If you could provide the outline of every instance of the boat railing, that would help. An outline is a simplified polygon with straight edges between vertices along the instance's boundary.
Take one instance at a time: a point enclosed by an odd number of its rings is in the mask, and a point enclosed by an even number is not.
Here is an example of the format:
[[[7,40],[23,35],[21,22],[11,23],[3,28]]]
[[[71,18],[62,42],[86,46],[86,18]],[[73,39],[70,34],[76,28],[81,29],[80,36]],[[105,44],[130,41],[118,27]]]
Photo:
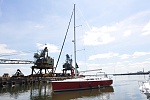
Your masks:
[[[105,78],[108,78],[107,74],[104,72],[97,72],[96,75],[97,77],[102,76]]]
[[[88,80],[100,80],[104,78],[108,78],[107,74],[104,72],[97,72],[96,75],[86,75],[85,79]]]

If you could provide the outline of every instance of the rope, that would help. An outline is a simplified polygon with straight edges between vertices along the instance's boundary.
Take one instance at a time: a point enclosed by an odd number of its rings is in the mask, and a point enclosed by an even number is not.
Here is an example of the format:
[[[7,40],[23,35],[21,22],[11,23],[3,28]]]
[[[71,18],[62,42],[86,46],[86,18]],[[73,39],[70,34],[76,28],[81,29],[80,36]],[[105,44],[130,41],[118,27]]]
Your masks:
[[[61,49],[59,56],[57,61],[56,66],[54,70],[54,73],[58,65],[58,63],[60,59],[61,54],[64,46],[65,42],[68,32],[70,25],[73,14],[73,10],[71,16],[69,23],[66,33],[63,43]]]

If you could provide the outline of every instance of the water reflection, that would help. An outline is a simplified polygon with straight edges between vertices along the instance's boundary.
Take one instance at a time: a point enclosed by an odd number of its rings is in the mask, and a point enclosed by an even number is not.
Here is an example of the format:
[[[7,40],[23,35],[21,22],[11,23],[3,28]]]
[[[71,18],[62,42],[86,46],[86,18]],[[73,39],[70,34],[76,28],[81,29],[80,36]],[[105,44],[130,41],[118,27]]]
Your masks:
[[[25,100],[23,99],[34,100],[40,100],[42,99],[47,100],[51,100],[51,92],[52,94],[51,89],[51,84],[36,84],[32,85],[28,85],[20,86],[19,85],[14,87],[10,87],[0,88],[0,97],[5,98],[5,100],[10,100],[11,97],[12,100],[14,99],[18,99],[18,100],[22,99]]]
[[[73,99],[78,100],[150,100],[150,95],[147,95],[147,96],[140,91],[138,81],[143,81],[145,80],[143,76],[139,75],[141,76],[115,76],[113,80],[114,80],[114,82],[113,87],[109,87],[98,89],[89,90],[77,91],[67,92],[57,93],[53,93],[51,90],[51,84],[39,84],[24,86],[18,86],[20,85],[13,87],[14,88],[7,86],[9,87],[1,88],[0,86],[0,100],[75,100]]]
[[[30,89],[30,100],[51,100],[51,92],[52,94],[51,88],[51,84],[41,84],[43,85],[38,85]]]
[[[114,90],[112,86],[108,87],[107,87],[99,89],[86,90],[78,91],[66,92],[52,93],[52,100],[67,100],[81,98],[88,98],[97,97],[101,99],[102,100],[109,100],[110,98],[110,93],[114,92]]]
[[[0,87],[0,97],[8,96],[6,97],[10,96],[9,97],[17,99],[20,94],[27,92],[28,88],[24,86],[19,87],[17,86],[15,87]]]
[[[36,84],[38,85],[24,86],[16,86],[12,88],[13,87],[10,87],[0,88],[0,97],[5,98],[5,100],[10,100],[10,97],[13,100],[19,99],[18,100],[22,99],[35,100],[66,100],[82,98],[88,98],[97,97],[101,99],[102,100],[109,100],[110,98],[110,93],[114,92],[114,90],[112,86],[104,88],[99,89],[85,90],[79,91],[65,92],[53,93],[51,90],[51,84],[38,84],[40,85]]]

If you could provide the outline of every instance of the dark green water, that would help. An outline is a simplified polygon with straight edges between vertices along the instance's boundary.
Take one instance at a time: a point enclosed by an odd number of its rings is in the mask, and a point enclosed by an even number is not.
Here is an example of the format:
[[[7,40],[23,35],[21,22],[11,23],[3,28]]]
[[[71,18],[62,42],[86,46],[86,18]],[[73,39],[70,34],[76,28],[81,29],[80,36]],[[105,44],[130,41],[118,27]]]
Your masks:
[[[13,87],[0,88],[0,100],[150,100],[147,96],[139,91],[139,88],[138,81],[140,81],[144,80],[148,78],[148,76],[145,76],[145,77],[142,75],[138,76],[113,76],[113,80],[114,82],[112,86],[110,87],[109,87],[98,89],[87,90],[70,92],[54,93],[51,90],[51,84],[44,84],[29,86],[18,86],[11,88]]]

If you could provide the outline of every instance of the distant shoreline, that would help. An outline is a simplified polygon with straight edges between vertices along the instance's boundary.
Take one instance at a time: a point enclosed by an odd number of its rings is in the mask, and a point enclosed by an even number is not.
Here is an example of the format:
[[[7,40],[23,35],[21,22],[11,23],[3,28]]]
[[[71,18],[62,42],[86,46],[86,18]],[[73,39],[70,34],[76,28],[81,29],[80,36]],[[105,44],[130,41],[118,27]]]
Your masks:
[[[142,73],[130,73],[118,74],[112,74],[113,76],[124,75],[146,75],[150,73],[148,72],[144,72]]]

